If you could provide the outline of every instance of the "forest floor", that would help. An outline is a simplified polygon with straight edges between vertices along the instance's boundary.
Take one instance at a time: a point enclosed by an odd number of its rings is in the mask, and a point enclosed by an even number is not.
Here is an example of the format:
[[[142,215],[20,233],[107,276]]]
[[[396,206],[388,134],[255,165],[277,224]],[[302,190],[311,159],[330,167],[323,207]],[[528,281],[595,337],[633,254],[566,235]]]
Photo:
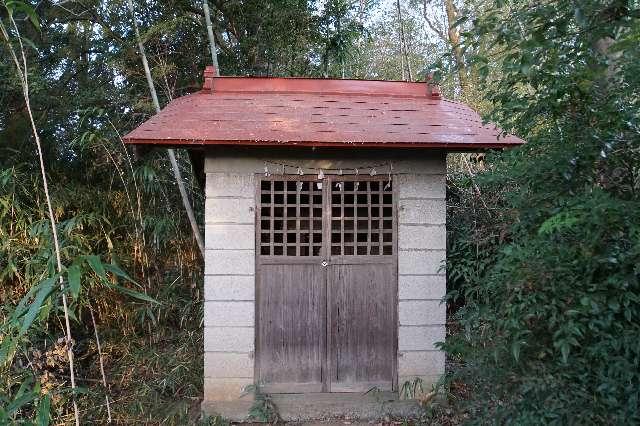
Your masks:
[[[201,420],[202,382],[202,353],[203,341],[202,330],[198,325],[180,330],[165,327],[134,337],[105,336],[103,351],[107,379],[110,383],[109,388],[112,416],[116,422],[126,424],[210,425],[215,426],[229,424],[223,419],[216,416]],[[318,425],[322,426],[363,425],[408,425],[415,424],[458,425],[468,419],[468,414],[460,410],[455,402],[464,399],[468,389],[460,382],[450,386],[444,403],[435,404],[425,409],[423,417],[410,419],[388,418],[371,421],[359,421],[355,419],[328,419],[315,422],[285,422],[290,425]],[[99,423],[106,418],[103,390],[94,387],[84,401],[84,420]],[[92,383],[97,382],[99,369],[96,358],[93,367],[80,373],[82,377],[91,378]],[[259,424],[247,422],[242,424]],[[448,362],[447,369],[452,367]]]

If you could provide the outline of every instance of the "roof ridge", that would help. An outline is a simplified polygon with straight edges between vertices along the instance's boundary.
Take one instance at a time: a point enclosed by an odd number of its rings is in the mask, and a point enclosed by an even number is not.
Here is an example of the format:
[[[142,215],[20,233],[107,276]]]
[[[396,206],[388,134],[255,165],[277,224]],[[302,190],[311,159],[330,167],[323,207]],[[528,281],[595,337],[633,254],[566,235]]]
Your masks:
[[[415,82],[379,80],[341,79],[297,77],[266,77],[244,76],[217,76],[214,68],[210,66],[204,70],[204,78],[203,91],[213,92],[298,93],[365,95],[380,95],[400,97],[413,97],[437,100],[442,100],[438,86],[430,82]]]

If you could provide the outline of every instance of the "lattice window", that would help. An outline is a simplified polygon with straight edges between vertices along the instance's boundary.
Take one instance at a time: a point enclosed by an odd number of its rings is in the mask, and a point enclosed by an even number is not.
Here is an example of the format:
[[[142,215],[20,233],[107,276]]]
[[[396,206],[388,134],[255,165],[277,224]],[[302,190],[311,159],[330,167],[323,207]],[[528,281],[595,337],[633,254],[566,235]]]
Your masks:
[[[335,180],[331,186],[331,255],[393,255],[394,235],[394,223],[392,185],[391,181],[374,180],[350,181]]]
[[[267,256],[320,256],[323,240],[322,230],[323,200],[321,186],[314,181],[298,180],[262,180],[260,184],[259,221],[260,254]]]

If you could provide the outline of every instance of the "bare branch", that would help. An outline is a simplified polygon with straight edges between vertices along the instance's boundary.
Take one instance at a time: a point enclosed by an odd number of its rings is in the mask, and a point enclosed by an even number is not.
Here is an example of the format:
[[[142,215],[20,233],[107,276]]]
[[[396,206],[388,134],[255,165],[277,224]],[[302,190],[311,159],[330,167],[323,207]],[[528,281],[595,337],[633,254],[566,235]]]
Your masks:
[[[448,43],[449,41],[448,37],[445,32],[445,31],[438,27],[431,19],[427,10],[428,0],[423,0],[423,17],[429,28],[443,41]]]

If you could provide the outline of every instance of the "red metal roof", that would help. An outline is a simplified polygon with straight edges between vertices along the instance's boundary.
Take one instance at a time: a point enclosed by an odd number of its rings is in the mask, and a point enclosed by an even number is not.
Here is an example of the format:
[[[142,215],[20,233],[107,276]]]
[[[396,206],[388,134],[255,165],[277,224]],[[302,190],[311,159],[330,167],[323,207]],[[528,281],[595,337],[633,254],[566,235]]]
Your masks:
[[[210,66],[205,72],[205,83],[202,91],[173,100],[160,112],[124,137],[127,143],[189,147],[207,145],[278,146],[383,147],[442,148],[456,150],[511,147],[525,142],[515,136],[499,136],[502,132],[493,125],[483,125],[480,116],[468,106],[440,98],[438,88],[424,83],[390,81],[346,80],[293,78],[215,77]]]

